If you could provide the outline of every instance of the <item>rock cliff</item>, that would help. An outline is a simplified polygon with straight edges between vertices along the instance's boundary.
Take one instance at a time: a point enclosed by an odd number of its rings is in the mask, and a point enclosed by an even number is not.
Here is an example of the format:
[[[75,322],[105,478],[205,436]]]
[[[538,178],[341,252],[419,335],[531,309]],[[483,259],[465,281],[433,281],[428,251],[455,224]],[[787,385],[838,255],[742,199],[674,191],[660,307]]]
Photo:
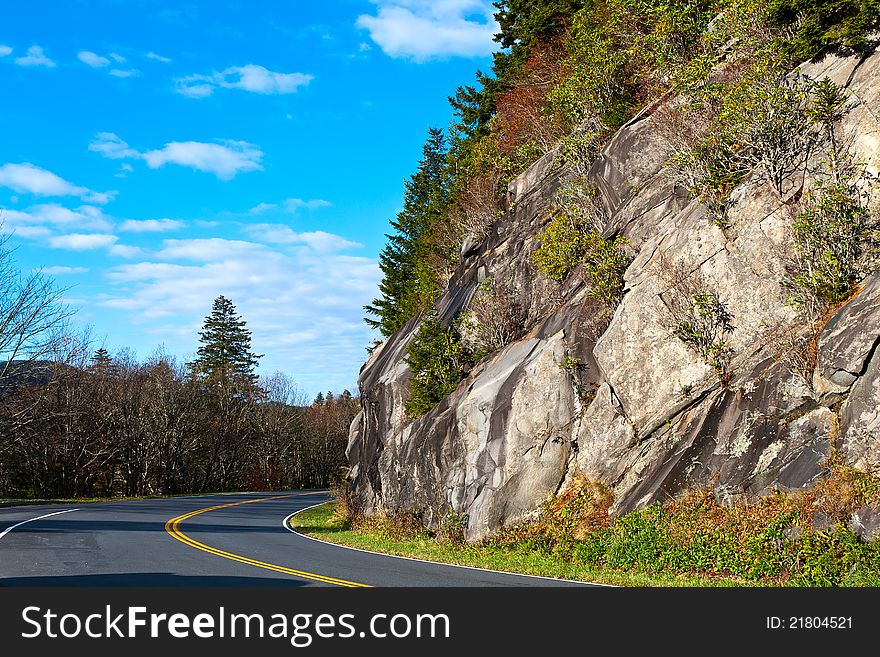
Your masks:
[[[506,210],[479,245],[467,240],[459,266],[437,306],[441,319],[452,320],[468,306],[480,282],[488,278],[507,281],[526,317],[527,333],[480,363],[455,391],[424,416],[409,422],[403,410],[410,372],[403,357],[420,324],[417,317],[375,349],[359,375],[362,411],[352,425],[348,450],[354,495],[367,513],[381,508],[422,511],[424,523],[436,526],[449,511],[467,515],[466,537],[475,540],[526,516],[578,474],[607,483],[615,492],[614,512],[622,513],[709,483],[723,500],[809,486],[824,473],[822,461],[835,449],[858,468],[880,467],[880,290],[880,272],[867,276],[852,299],[830,314],[816,341],[819,356],[809,378],[779,359],[773,338],[799,322],[782,286],[790,244],[791,213],[755,175],[746,179],[732,194],[724,229],[708,221],[705,206],[682,191],[667,167],[656,113],[649,107],[616,132],[589,168],[588,178],[598,190],[608,218],[603,234],[625,236],[635,257],[625,273],[625,295],[609,321],[596,323],[597,305],[577,275],[561,286],[536,273],[531,255],[553,211],[558,185],[572,175],[554,151],[535,163],[510,184]],[[710,284],[732,316],[730,381],[720,381],[706,361],[670,332],[668,319],[669,261]],[[840,128],[853,139],[852,148],[873,174],[880,168],[880,53],[864,57],[832,57],[802,66],[801,73],[815,79],[827,76],[845,88],[851,105]]]

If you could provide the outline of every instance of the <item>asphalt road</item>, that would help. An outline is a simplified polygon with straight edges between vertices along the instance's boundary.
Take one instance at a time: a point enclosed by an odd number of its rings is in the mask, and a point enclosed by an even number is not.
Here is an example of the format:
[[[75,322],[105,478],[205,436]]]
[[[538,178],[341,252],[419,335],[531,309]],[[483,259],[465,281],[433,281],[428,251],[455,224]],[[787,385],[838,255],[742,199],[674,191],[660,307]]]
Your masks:
[[[303,491],[286,493],[250,493],[68,505],[32,506],[0,509],[0,586],[523,586],[571,586],[575,583],[408,560],[338,547],[301,536],[284,525],[290,514],[329,499],[325,491]]]

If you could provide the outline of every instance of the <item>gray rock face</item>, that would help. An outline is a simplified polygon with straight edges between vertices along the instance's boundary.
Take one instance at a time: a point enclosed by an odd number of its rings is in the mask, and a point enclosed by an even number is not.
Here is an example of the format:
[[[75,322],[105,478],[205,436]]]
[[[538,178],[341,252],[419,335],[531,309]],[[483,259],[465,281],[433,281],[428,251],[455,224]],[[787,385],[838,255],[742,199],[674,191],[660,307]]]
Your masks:
[[[826,473],[821,462],[836,448],[857,468],[880,468],[880,361],[880,273],[865,279],[860,293],[836,312],[820,334],[816,372],[809,383],[777,361],[769,329],[795,327],[800,319],[785,300],[786,252],[791,252],[790,213],[767,185],[749,178],[732,194],[728,217],[731,228],[722,230],[708,221],[704,207],[681,192],[667,170],[655,119],[649,109],[619,130],[587,173],[609,215],[604,234],[626,236],[635,257],[625,275],[626,293],[610,321],[597,319],[600,310],[577,273],[562,285],[551,282],[537,272],[531,262],[541,231],[553,216],[557,186],[570,174],[551,152],[510,183],[506,211],[480,243],[470,238],[461,251],[461,261],[436,309],[448,321],[467,309],[479,282],[489,277],[507,284],[525,314],[528,332],[478,365],[450,396],[423,417],[409,422],[403,412],[410,372],[403,359],[420,322],[416,317],[374,351],[360,373],[362,412],[352,425],[348,453],[356,498],[364,510],[418,510],[427,526],[438,526],[449,512],[467,515],[466,537],[477,540],[530,514],[576,474],[607,483],[615,493],[614,512],[625,512],[698,486],[712,485],[723,500],[807,487]],[[733,316],[734,331],[726,337],[733,354],[730,385],[723,385],[701,356],[672,334],[669,313],[669,262],[710,284]],[[811,78],[827,75],[847,88],[853,107],[842,125],[870,172],[880,166],[880,53],[866,59],[830,57],[801,68]],[[578,362],[577,380],[560,364]]]
[[[869,505],[861,508],[852,514],[849,525],[850,530],[859,536],[863,541],[868,542],[875,540],[880,534],[880,508],[873,505]]]
[[[813,379],[814,388],[819,393],[845,393],[863,375],[880,339],[880,273],[875,273],[865,283],[862,290],[854,300],[848,304],[829,321],[820,335],[819,344],[819,356]]]

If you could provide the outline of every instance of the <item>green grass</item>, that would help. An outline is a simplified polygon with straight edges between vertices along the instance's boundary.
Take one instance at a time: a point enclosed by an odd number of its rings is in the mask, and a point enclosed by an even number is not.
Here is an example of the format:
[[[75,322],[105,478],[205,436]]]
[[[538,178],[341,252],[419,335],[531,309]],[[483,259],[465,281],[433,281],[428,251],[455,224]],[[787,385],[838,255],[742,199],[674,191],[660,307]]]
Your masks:
[[[521,547],[478,545],[441,542],[426,534],[398,538],[381,531],[366,529],[353,529],[334,514],[335,501],[301,512],[292,518],[291,523],[296,530],[306,535],[336,544],[388,554],[458,565],[485,568],[510,572],[615,585],[644,587],[653,586],[679,587],[730,586],[754,586],[755,583],[725,578],[689,576],[661,573],[628,572],[597,568],[563,559],[555,555],[547,554]]]

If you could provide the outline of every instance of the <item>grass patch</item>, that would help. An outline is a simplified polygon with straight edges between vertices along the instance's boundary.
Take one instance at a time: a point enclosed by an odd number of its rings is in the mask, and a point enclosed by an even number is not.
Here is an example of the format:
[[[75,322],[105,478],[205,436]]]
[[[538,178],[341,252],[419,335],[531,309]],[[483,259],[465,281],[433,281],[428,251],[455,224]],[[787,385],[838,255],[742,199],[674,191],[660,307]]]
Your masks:
[[[413,527],[403,530],[384,518],[372,519],[354,528],[349,521],[336,512],[337,502],[333,501],[301,512],[291,519],[292,527],[306,535],[336,544],[388,554],[422,559],[430,561],[510,572],[623,586],[681,586],[688,587],[749,585],[745,582],[728,578],[692,576],[663,573],[628,572],[604,568],[597,568],[530,549],[527,545],[471,544],[438,540],[427,532]]]
[[[774,494],[729,505],[720,504],[709,487],[693,490],[673,500],[657,503],[615,518],[608,514],[614,500],[611,489],[582,477],[575,478],[561,494],[549,498],[534,518],[496,532],[492,537],[473,544],[464,541],[465,516],[450,513],[434,530],[425,529],[417,512],[378,513],[366,518],[353,513],[348,503],[330,503],[295,516],[294,523],[305,534],[352,547],[446,563],[543,576],[631,586],[880,586],[880,540],[864,540],[849,528],[852,515],[880,508],[880,476],[853,469],[836,452],[824,462],[829,474],[809,490]]]

